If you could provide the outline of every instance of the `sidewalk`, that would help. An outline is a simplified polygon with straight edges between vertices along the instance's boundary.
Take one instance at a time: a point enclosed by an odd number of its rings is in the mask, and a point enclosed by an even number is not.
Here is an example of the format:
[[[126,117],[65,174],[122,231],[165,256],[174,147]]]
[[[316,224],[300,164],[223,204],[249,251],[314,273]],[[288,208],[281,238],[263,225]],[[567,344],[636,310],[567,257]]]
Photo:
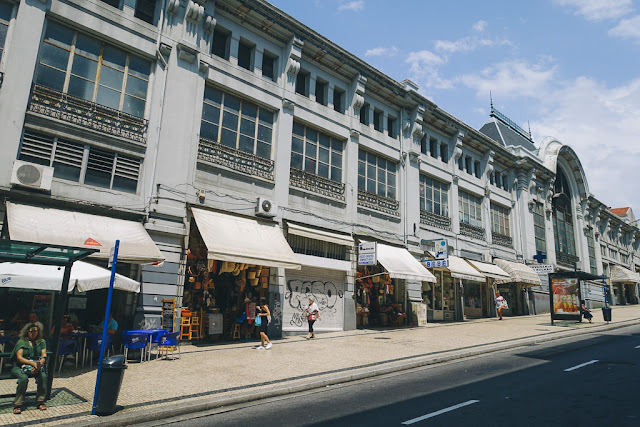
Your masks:
[[[2,406],[8,398],[0,399],[0,425],[57,425],[68,423],[87,425],[121,425],[174,416],[308,389],[493,351],[580,334],[588,334],[640,323],[640,306],[613,306],[612,323],[604,324],[601,309],[593,310],[594,323],[557,322],[551,327],[549,314],[506,318],[502,322],[495,319],[479,319],[456,323],[431,323],[423,327],[388,330],[360,330],[344,332],[318,333],[316,339],[307,340],[300,336],[275,340],[271,350],[254,350],[255,342],[239,342],[206,346],[182,345],[182,358],[173,361],[160,359],[142,363],[129,362],[118,401],[124,408],[116,414],[106,417],[90,416],[97,370],[63,370],[61,377],[55,377],[54,386],[58,400],[49,402],[49,410],[42,412],[30,405],[21,415],[13,415]],[[15,380],[1,380],[0,397],[15,393]],[[29,390],[34,392],[35,386],[31,380]],[[33,396],[26,399],[31,405]]]

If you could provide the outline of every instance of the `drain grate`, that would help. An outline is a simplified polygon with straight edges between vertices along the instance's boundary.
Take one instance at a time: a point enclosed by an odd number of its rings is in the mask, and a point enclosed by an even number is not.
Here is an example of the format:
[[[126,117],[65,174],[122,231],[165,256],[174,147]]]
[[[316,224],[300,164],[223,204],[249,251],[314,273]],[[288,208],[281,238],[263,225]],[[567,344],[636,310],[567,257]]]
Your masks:
[[[386,337],[376,337],[373,339],[382,340],[389,340],[392,338]]]

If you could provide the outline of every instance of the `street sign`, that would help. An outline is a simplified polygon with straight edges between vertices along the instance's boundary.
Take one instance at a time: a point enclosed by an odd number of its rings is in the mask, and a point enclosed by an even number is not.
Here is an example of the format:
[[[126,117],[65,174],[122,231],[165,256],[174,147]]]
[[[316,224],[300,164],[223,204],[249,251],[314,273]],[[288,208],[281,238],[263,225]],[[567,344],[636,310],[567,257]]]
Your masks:
[[[115,247],[111,247],[110,252],[110,253],[108,261],[108,267],[110,270],[113,264],[115,251]]]
[[[528,266],[531,267],[535,272],[539,274],[552,273],[554,272],[554,268],[552,265],[544,264],[532,264]]]
[[[423,261],[423,265],[427,268],[432,268],[447,267],[449,266],[448,259],[443,259],[445,260],[427,260]]]
[[[358,249],[358,265],[377,265],[377,246],[376,242],[360,242]]]
[[[448,249],[447,240],[445,239],[439,239],[434,241],[435,247],[434,256],[436,260],[446,260],[448,257]]]

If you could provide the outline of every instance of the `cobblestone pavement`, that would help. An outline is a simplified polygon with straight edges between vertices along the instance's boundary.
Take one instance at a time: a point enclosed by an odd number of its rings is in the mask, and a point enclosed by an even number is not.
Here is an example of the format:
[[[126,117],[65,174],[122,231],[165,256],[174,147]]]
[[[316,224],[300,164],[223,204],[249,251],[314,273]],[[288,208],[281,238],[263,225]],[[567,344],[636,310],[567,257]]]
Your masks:
[[[33,396],[26,399],[32,404],[20,415],[0,412],[0,425],[57,425],[72,422],[99,423],[129,415],[158,413],[172,406],[177,408],[224,401],[228,403],[256,399],[263,392],[289,393],[313,379],[319,387],[322,381],[327,384],[435,362],[485,352],[582,333],[601,332],[613,328],[640,322],[640,306],[613,306],[612,323],[604,324],[601,310],[594,310],[594,324],[563,321],[551,326],[549,314],[506,318],[502,321],[495,319],[478,319],[455,323],[431,323],[423,327],[379,330],[365,330],[319,333],[316,339],[307,340],[302,336],[288,337],[275,341],[271,350],[255,350],[256,342],[238,342],[197,346],[186,343],[181,346],[182,357],[175,360],[155,359],[144,363],[129,362],[117,404],[124,407],[116,415],[98,418],[90,415],[97,370],[63,368],[62,375],[55,378],[54,389],[65,389],[70,392],[66,402],[56,405],[52,403],[47,411],[39,411],[33,405]],[[0,397],[9,398],[15,391],[15,380],[0,380]],[[31,380],[28,391],[35,391],[35,384]]]

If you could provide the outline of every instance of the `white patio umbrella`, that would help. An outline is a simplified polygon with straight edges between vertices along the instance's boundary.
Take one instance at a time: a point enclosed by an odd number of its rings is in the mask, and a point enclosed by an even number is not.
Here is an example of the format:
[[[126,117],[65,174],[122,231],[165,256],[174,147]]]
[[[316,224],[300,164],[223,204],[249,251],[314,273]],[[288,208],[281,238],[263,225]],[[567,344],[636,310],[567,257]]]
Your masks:
[[[54,266],[18,263],[0,263],[0,288],[38,289],[43,290],[60,291],[65,268]],[[73,290],[75,286],[82,292],[99,289],[105,289],[109,287],[111,271],[82,261],[76,261],[72,266],[68,291]],[[114,288],[126,291],[139,293],[140,289],[140,283],[124,276],[116,273]]]

